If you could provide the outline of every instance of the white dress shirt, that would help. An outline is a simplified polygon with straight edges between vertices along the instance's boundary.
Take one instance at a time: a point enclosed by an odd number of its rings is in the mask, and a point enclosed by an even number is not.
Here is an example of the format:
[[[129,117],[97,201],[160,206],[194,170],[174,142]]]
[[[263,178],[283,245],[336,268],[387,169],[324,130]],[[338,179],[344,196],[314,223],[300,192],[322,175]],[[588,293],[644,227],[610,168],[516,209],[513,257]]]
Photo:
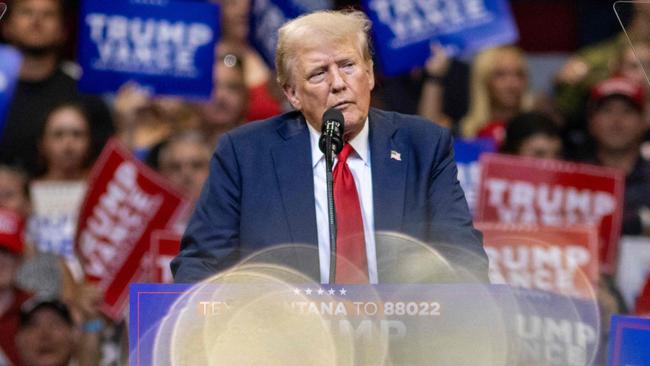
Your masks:
[[[369,124],[367,118],[364,126],[358,135],[349,142],[356,152],[350,154],[347,160],[348,167],[353,175],[360,201],[360,205],[364,229],[369,280],[370,284],[377,284],[377,265],[374,226],[373,200],[369,140]],[[310,133],[314,187],[315,205],[318,237],[320,274],[321,283],[329,283],[330,252],[326,175],[326,166],[325,157],[318,147],[318,143],[321,133],[307,123]],[[335,167],[339,159],[335,159]]]

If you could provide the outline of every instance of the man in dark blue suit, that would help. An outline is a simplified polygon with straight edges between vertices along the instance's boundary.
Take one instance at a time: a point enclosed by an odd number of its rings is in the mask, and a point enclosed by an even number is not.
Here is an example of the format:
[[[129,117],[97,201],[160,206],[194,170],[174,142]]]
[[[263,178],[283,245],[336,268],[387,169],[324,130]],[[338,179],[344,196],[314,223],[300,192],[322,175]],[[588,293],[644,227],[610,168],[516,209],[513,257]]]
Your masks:
[[[364,277],[371,283],[381,282],[385,256],[399,256],[398,252],[379,247],[374,232],[389,231],[402,233],[430,244],[445,243],[447,248],[458,248],[449,259],[452,264],[463,262],[462,253],[471,259],[471,271],[481,279],[487,277],[487,259],[482,247],[482,236],[473,227],[463,192],[457,180],[450,132],[424,119],[370,108],[370,93],[374,86],[373,66],[367,36],[370,24],[363,12],[316,12],[290,21],[280,29],[276,59],[278,80],[295,111],[264,121],[249,124],[223,135],[211,160],[210,174],[181,243],[181,251],[171,264],[176,282],[196,282],[230,266],[246,255],[277,244],[296,243],[314,245],[314,256],[298,257],[291,265],[322,282],[327,282],[329,272],[329,230],[327,216],[324,157],[317,147],[322,115],[329,108],[340,109],[345,119],[345,139],[351,153],[340,165],[351,173],[355,198],[353,214],[361,232],[361,249],[352,248],[352,252],[361,253]],[[399,258],[393,258],[392,263],[399,265]],[[337,201],[337,220],[341,210]]]

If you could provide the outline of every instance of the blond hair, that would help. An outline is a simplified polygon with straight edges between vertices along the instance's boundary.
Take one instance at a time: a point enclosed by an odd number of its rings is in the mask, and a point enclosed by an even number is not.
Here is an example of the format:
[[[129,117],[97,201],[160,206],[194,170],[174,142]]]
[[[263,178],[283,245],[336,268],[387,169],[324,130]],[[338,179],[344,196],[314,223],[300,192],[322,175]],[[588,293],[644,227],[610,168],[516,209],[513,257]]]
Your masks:
[[[507,45],[486,49],[478,54],[473,61],[470,80],[470,104],[469,109],[465,117],[460,122],[461,133],[464,137],[469,138],[475,137],[478,132],[488,121],[492,116],[490,93],[488,86],[490,79],[493,75],[495,67],[498,63],[499,57],[506,53],[511,53],[517,56],[522,62],[527,73],[526,62],[522,51],[518,47]],[[523,111],[529,109],[532,104],[532,97],[525,92],[521,100],[520,109]]]
[[[370,49],[368,32],[371,26],[371,22],[363,12],[354,10],[346,10],[342,11],[317,11],[299,17],[285,23],[278,31],[278,39],[275,60],[278,84],[283,87],[290,83],[291,70],[294,66],[295,59],[302,48],[314,46],[320,46],[328,42],[338,43],[348,41],[356,42],[359,52],[368,64],[372,66],[372,58]]]

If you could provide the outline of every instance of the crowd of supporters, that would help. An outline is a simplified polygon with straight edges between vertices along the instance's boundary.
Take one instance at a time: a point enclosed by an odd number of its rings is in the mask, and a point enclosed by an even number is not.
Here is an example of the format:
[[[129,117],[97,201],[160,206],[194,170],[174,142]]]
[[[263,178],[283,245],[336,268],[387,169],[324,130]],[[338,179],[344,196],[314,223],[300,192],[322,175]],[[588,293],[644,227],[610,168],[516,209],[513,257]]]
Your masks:
[[[68,365],[74,359],[77,365],[119,364],[124,362],[126,343],[124,324],[108,321],[99,312],[101,295],[93,284],[84,283],[72,254],[51,253],[34,242],[40,235],[37,225],[30,225],[30,216],[40,198],[30,193],[33,186],[46,182],[75,182],[83,185],[95,160],[109,138],[117,138],[135,154],[193,200],[197,198],[208,173],[210,156],[222,133],[249,122],[273,116],[290,109],[275,82],[274,72],[248,42],[248,0],[214,0],[221,4],[222,34],[216,50],[213,91],[208,101],[189,101],[176,97],[151,95],[136,83],[127,83],[112,95],[85,95],[76,89],[80,70],[73,60],[63,57],[74,40],[69,25],[75,8],[59,0],[8,0],[9,10],[0,23],[2,42],[17,47],[24,59],[0,139],[0,261],[0,365]],[[622,32],[601,42],[566,55],[566,62],[551,75],[550,90],[531,90],[531,76],[537,71],[527,65],[528,54],[515,44],[483,50],[469,62],[451,59],[440,45],[432,45],[432,55],[425,65],[399,77],[380,77],[373,95],[373,106],[421,115],[453,131],[457,138],[492,138],[502,153],[576,161],[621,169],[626,173],[623,235],[650,236],[650,89],[645,67],[650,65],[650,5],[636,4],[627,29],[634,46],[630,45]],[[601,284],[601,305],[611,312],[628,311],[610,277]]]

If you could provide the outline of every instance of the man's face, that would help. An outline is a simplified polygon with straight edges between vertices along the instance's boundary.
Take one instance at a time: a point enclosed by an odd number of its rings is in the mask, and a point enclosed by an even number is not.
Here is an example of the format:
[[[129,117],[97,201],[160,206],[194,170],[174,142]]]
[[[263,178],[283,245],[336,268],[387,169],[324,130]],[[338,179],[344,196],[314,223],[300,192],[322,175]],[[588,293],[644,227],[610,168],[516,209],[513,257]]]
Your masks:
[[[623,151],[633,148],[637,149],[643,135],[647,129],[642,113],[638,110],[626,100],[618,97],[614,97],[603,102],[592,115],[590,120],[589,127],[590,132],[598,144],[599,148],[612,151]]]
[[[327,42],[320,44],[316,47],[305,47],[297,50],[294,61],[288,85],[284,87],[284,92],[292,106],[301,112],[309,123],[315,128],[320,131],[323,113],[330,107],[334,107],[342,111],[345,121],[345,134],[348,139],[354,137],[362,128],[368,113],[370,102],[370,93],[374,86],[374,76],[371,63],[366,63],[353,41],[343,42]]]
[[[215,74],[214,89],[210,100],[203,107],[204,114],[208,123],[221,126],[238,124],[242,122],[245,117],[247,106],[247,99],[248,95],[244,81],[242,70],[234,66],[226,66],[223,61],[217,61],[214,73]]]
[[[52,50],[62,44],[65,38],[64,33],[62,14],[56,0],[17,0],[13,6],[10,17],[6,21],[4,25],[4,36],[10,43],[27,52],[43,52]]]
[[[208,148],[202,145],[195,143],[181,141],[172,144],[166,148],[167,150],[160,162],[160,169],[161,173],[177,186],[181,188],[190,195],[193,199],[197,199],[201,191],[203,185],[209,174],[209,162],[211,154]]]
[[[27,365],[44,366],[50,366],[67,365],[72,355],[74,343],[74,335],[72,326],[65,321],[55,310],[48,308],[44,308],[37,310],[30,318],[29,322],[20,329],[16,336],[16,343],[23,363]]]

